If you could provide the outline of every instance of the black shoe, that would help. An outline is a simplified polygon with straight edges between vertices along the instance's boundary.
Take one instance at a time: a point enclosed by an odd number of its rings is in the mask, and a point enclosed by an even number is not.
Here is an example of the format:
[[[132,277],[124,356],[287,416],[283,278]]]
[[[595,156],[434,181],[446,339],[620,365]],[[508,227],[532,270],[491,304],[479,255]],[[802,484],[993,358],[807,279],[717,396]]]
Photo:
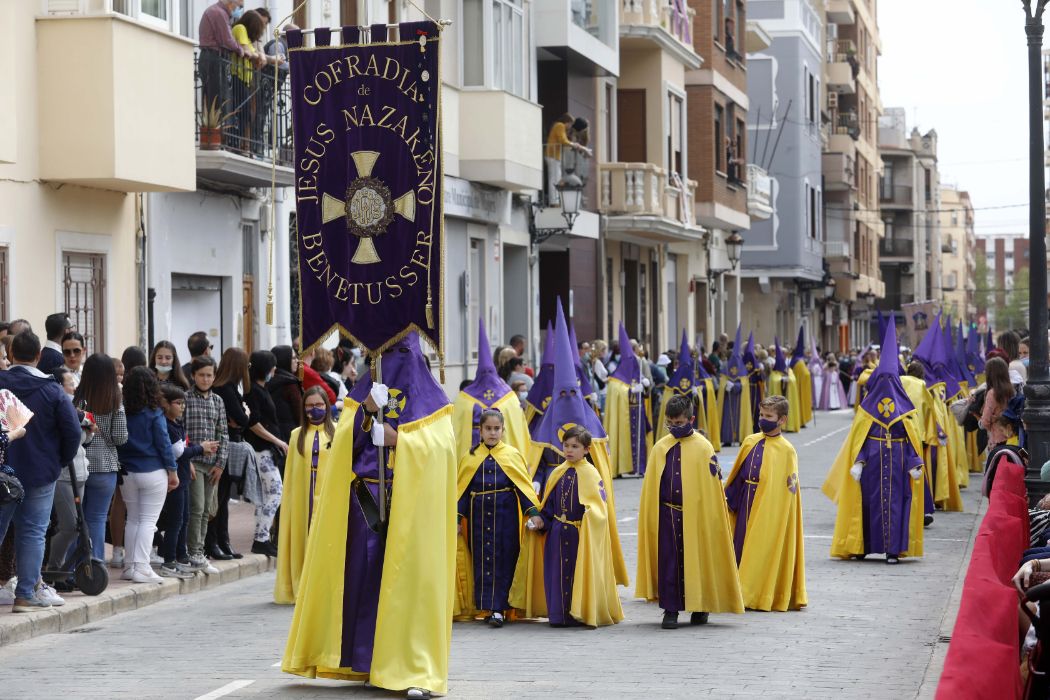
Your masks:
[[[492,627],[497,628],[501,628],[504,623],[504,616],[500,613],[494,613],[487,617],[486,622]]]
[[[63,580],[55,581],[52,586],[57,592],[64,593],[70,593],[78,590],[76,584],[71,578],[67,580]]]
[[[924,527],[928,527],[933,524],[934,520],[934,516],[931,514],[924,514]]]
[[[269,557],[277,557],[277,550],[271,541],[262,542],[260,541],[254,541],[251,549],[252,553],[263,554]]]
[[[677,629],[678,625],[678,612],[667,612],[665,611],[661,625],[662,629]]]
[[[690,623],[692,625],[703,625],[708,623],[709,617],[709,612],[695,612],[691,614]]]
[[[227,554],[233,559],[242,559],[244,555],[234,550],[233,550],[232,546],[227,542],[218,545],[220,550]]]
[[[856,560],[860,561],[865,559],[867,555],[865,554],[859,554],[855,555],[852,555],[852,558]]]
[[[899,564],[899,558],[895,555],[887,554],[886,559],[886,564],[890,565],[894,565]]]
[[[205,548],[205,553],[208,558],[214,560],[232,560],[232,556],[224,552],[216,545],[212,545]]]

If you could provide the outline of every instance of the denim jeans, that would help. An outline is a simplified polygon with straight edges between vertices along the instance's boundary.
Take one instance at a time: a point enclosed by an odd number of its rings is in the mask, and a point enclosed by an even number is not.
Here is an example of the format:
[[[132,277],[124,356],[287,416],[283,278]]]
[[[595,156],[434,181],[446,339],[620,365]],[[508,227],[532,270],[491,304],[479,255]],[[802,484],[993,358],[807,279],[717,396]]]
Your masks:
[[[55,490],[55,482],[44,486],[26,488],[25,499],[19,504],[10,504],[0,509],[0,542],[4,538],[10,524],[14,523],[16,530],[16,570],[18,581],[15,593],[17,598],[30,599],[34,598],[34,590],[39,579],[45,551],[45,536],[49,525]]]
[[[88,479],[84,484],[82,500],[85,520],[87,524],[92,546],[92,558],[105,561],[105,530],[109,514],[110,507],[117,482],[117,472],[105,472],[103,473],[90,473]],[[67,559],[73,555],[77,545],[76,540],[67,554]]]
[[[166,501],[160,518],[159,527],[163,530],[164,534],[158,553],[168,563],[175,561],[185,561],[188,556],[186,539],[189,520],[189,476],[185,481],[181,480],[178,487],[167,494]]]

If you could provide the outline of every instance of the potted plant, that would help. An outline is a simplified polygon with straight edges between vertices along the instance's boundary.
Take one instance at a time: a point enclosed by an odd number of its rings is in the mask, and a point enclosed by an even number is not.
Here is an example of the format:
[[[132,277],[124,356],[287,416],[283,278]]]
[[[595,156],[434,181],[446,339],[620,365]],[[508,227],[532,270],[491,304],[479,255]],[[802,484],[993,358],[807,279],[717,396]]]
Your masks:
[[[218,150],[222,144],[222,135],[233,115],[225,113],[226,101],[219,105],[217,96],[212,99],[210,105],[206,103],[200,114],[199,135],[199,142],[201,150]]]

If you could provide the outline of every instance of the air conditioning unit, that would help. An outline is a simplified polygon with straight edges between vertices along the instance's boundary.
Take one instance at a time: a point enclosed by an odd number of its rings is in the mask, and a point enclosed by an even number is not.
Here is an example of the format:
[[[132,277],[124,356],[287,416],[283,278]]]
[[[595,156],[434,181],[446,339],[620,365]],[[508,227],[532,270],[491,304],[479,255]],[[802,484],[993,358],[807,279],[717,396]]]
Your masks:
[[[902,264],[901,267],[901,274],[912,274],[913,264]]]
[[[838,92],[830,91],[827,96],[828,106],[829,110],[835,110],[838,108],[839,96]]]

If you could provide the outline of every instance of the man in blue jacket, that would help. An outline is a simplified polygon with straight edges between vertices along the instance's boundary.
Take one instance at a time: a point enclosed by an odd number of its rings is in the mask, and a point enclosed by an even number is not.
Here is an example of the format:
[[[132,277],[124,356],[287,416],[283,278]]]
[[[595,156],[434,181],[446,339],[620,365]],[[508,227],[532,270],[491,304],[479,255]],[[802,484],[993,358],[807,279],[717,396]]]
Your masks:
[[[69,397],[53,378],[37,369],[41,351],[40,340],[30,331],[25,331],[14,337],[11,347],[11,369],[0,373],[0,389],[9,389],[34,413],[26,428],[25,436],[10,443],[7,454],[8,462],[14,469],[25,490],[25,499],[19,504],[10,504],[0,509],[0,542],[5,537],[9,524],[14,522],[17,573],[18,577],[13,612],[33,612],[51,607],[51,603],[37,594],[45,546],[45,535],[50,519],[56,483],[63,467],[74,459],[81,439],[80,421]]]
[[[41,351],[41,356],[36,367],[42,372],[46,374],[52,373],[54,369],[64,364],[64,359],[62,345],[62,337],[71,330],[73,325],[66,313],[60,312],[48,315],[45,321],[45,330],[47,337],[47,341]]]

